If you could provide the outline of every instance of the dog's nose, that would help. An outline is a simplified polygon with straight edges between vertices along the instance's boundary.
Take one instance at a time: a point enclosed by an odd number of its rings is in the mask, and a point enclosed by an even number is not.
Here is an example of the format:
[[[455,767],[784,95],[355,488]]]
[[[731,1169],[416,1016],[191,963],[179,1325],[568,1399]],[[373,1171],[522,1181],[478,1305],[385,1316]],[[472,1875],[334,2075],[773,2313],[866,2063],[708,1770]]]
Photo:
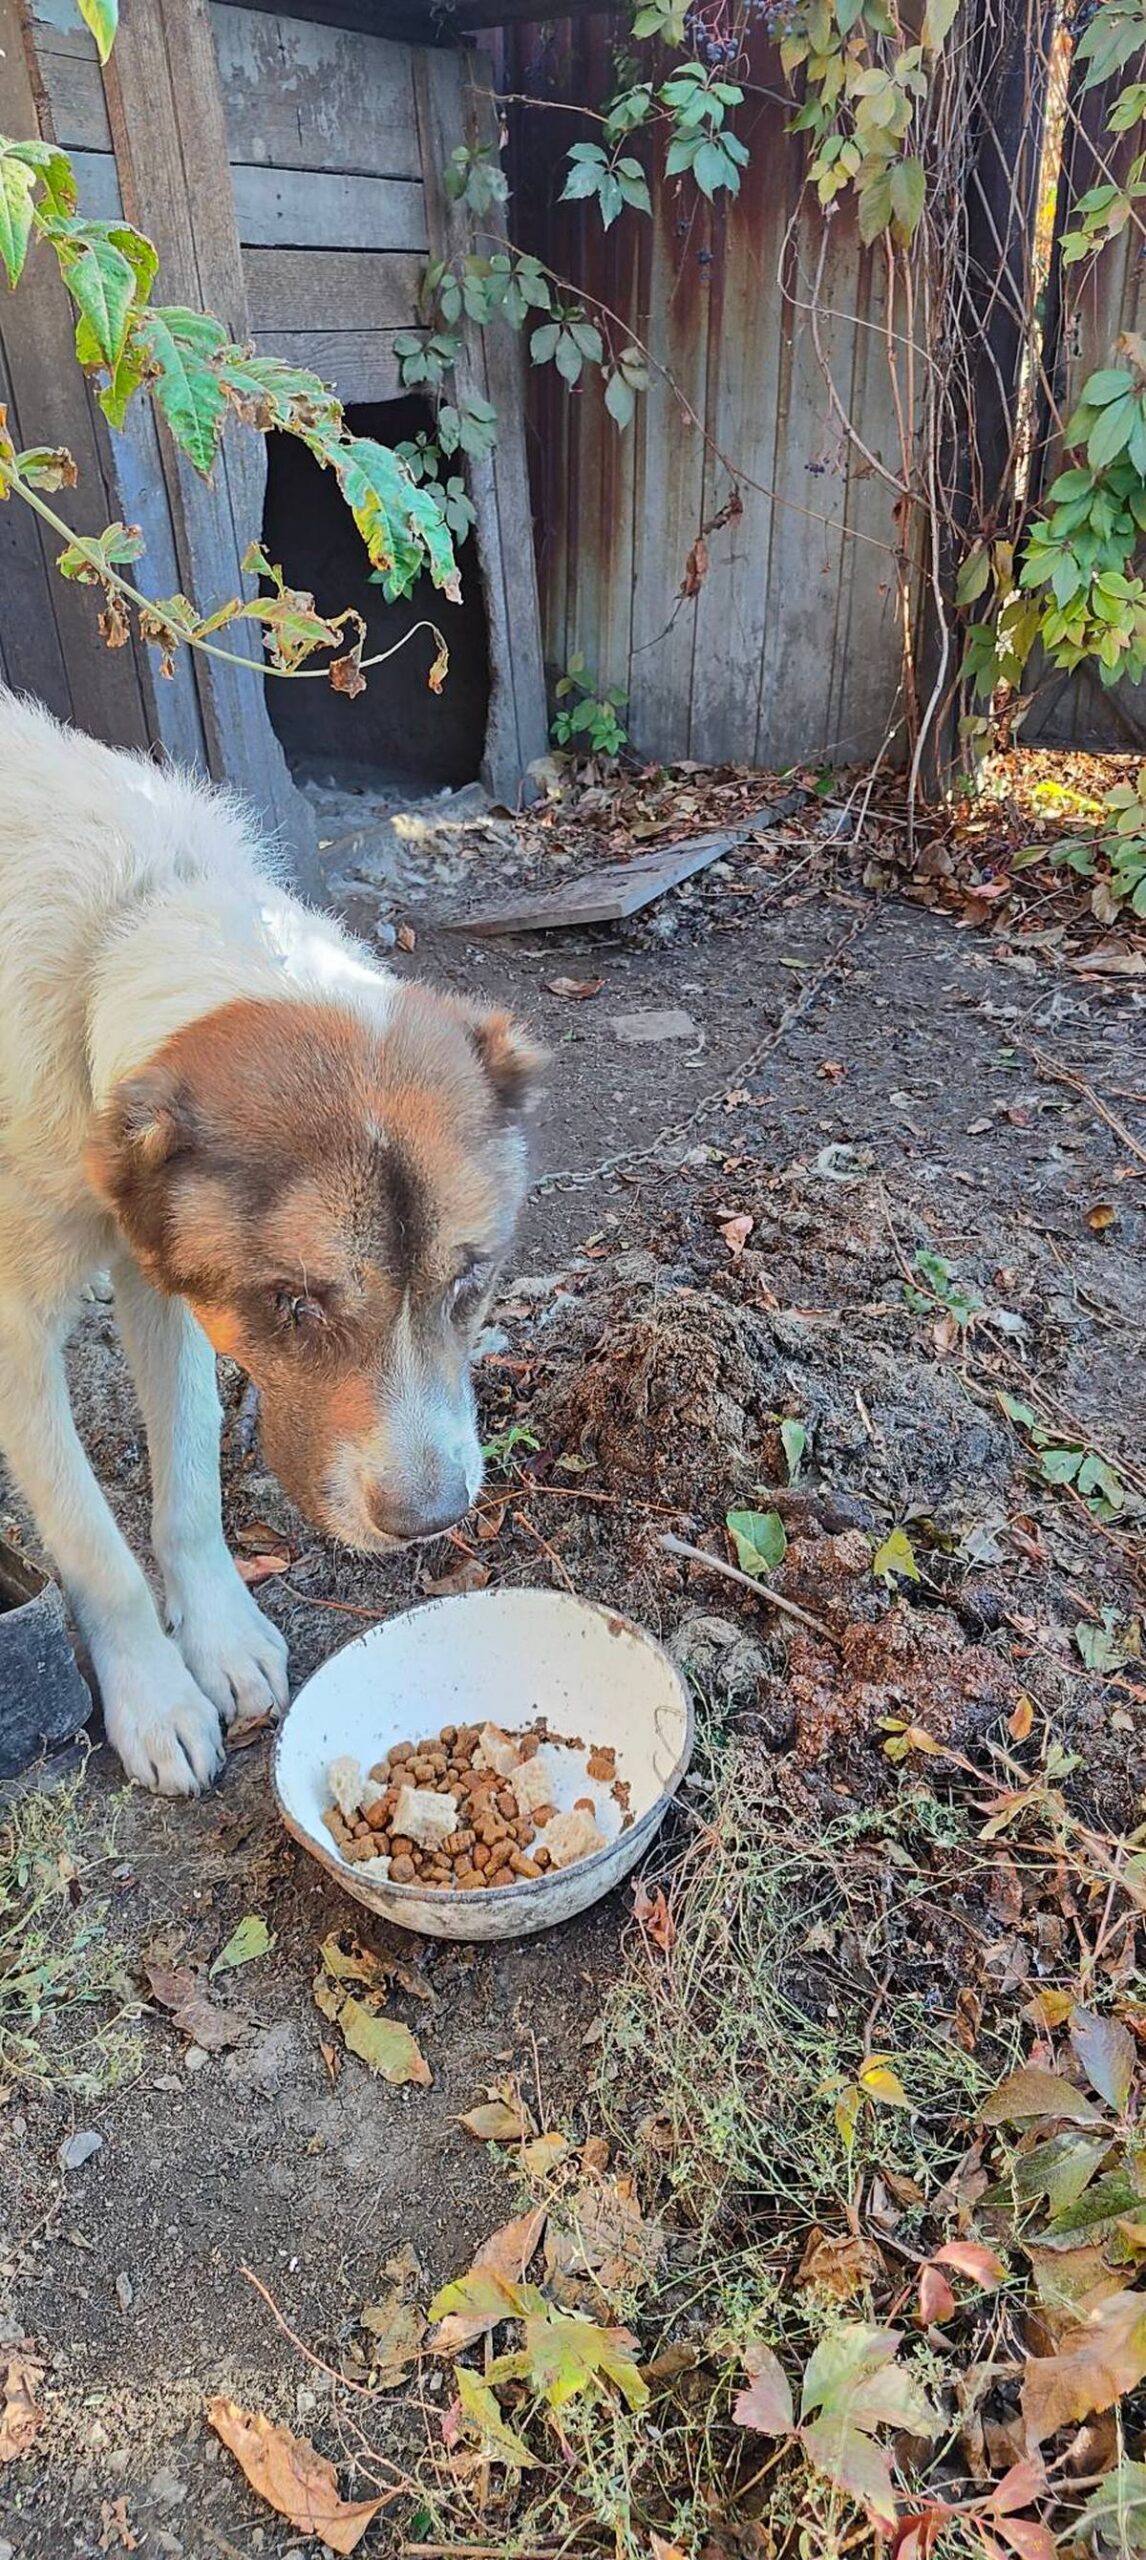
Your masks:
[[[466,1514],[471,1496],[463,1469],[459,1466],[437,1471],[434,1478],[417,1487],[399,1489],[377,1484],[366,1489],[366,1507],[371,1521],[384,1535],[408,1542],[444,1533]]]

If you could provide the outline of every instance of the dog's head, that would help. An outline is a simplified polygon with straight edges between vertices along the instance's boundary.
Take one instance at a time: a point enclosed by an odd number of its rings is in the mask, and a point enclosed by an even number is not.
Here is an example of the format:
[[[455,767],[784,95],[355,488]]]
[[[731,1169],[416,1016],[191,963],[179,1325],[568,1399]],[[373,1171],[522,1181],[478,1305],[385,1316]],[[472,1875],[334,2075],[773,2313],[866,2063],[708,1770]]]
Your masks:
[[[118,1086],[94,1125],[86,1171],[152,1283],[187,1300],[217,1351],[238,1361],[259,1386],[266,1454],[288,1491],[322,1528],[371,1552],[445,1529],[470,1506],[482,1477],[469,1359],[525,1189],[523,1126],[542,1056],[509,1017],[399,985],[382,1026],[329,1002],[235,1000],[176,1033],[152,1060]]]

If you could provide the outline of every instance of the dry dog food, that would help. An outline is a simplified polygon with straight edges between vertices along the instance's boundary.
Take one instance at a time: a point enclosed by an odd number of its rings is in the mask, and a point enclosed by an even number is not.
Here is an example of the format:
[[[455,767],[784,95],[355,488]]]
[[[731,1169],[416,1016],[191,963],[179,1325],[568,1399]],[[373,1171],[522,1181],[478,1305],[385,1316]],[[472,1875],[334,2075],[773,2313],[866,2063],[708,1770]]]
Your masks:
[[[596,1795],[586,1792],[567,1810],[558,1810],[559,1772],[555,1755],[583,1754],[584,1746],[549,1735],[543,1718],[525,1732],[513,1735],[494,1725],[447,1725],[430,1741],[397,1743],[368,1773],[348,1754],[333,1760],[328,1771],[329,1806],[322,1818],[342,1856],[382,1880],[476,1891],[514,1885],[577,1862],[605,1846]],[[632,1824],[628,1785],[617,1776],[615,1751],[596,1746],[583,1757],[587,1778],[610,1793],[621,1808],[622,1829]]]

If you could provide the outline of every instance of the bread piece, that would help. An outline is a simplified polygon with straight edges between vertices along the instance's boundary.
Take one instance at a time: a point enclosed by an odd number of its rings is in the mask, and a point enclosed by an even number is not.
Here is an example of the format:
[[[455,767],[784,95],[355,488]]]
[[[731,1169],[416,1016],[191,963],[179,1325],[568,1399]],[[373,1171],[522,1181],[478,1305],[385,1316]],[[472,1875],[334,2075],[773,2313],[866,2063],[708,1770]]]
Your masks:
[[[535,1756],[525,1761],[511,1772],[509,1779],[520,1813],[532,1816],[538,1808],[553,1803],[556,1789],[555,1772],[546,1751],[542,1747]]]
[[[546,1827],[535,1847],[545,1847],[553,1868],[563,1868],[579,1861],[604,1847],[606,1842],[592,1815],[580,1809],[556,1814]]]
[[[520,1752],[517,1742],[494,1724],[488,1722],[482,1729],[474,1756],[474,1765],[491,1771],[501,1778],[510,1778],[517,1770],[520,1760]]]
[[[353,1821],[363,1805],[364,1778],[361,1763],[352,1755],[342,1755],[331,1762],[328,1772],[328,1786],[331,1800],[348,1822]]]
[[[432,1850],[439,1848],[457,1827],[458,1805],[456,1796],[404,1784],[399,1792],[392,1823],[392,1835],[408,1839],[420,1847]]]

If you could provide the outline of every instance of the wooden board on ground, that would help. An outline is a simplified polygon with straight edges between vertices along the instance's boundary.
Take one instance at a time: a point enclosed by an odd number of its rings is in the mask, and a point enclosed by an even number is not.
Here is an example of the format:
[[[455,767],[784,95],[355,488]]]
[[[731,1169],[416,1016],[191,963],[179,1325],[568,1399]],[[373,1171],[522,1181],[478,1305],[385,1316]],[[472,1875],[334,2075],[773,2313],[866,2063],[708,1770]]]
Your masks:
[[[513,904],[446,921],[441,929],[483,937],[618,922],[632,916],[737,846],[767,832],[771,825],[794,813],[806,795],[796,791],[772,803],[735,828],[678,842],[627,862],[605,866],[555,890],[538,892]]]

